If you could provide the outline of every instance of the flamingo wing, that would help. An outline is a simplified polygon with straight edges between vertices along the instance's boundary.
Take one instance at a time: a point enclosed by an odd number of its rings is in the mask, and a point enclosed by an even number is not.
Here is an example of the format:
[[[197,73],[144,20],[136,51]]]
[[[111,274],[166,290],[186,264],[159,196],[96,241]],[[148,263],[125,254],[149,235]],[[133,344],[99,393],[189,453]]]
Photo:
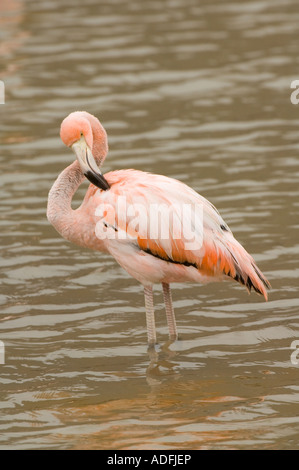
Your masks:
[[[109,191],[98,191],[100,200],[99,205],[102,228],[108,237],[114,239],[113,244],[128,245],[163,261],[197,269],[203,276],[213,278],[230,277],[246,286],[249,291],[253,289],[267,298],[266,289],[271,286],[256,265],[253,259],[235,238],[215,207],[207,200],[182,182],[159,175],[154,175],[134,170],[124,170],[106,174],[105,177],[111,186]]]

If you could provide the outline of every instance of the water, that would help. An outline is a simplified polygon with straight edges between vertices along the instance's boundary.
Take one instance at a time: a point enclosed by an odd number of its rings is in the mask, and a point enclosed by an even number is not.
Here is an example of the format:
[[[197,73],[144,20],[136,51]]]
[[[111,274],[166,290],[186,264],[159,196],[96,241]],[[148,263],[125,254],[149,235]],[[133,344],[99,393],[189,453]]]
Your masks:
[[[6,105],[0,105],[1,121],[1,247],[0,339],[5,344],[5,364],[0,366],[1,399],[0,448],[85,449],[298,449],[299,426],[298,409],[299,398],[298,365],[291,364],[292,342],[299,339],[298,260],[299,107],[290,103],[290,82],[298,77],[298,35],[299,9],[296,0],[211,1],[183,0],[155,1],[91,0],[71,4],[66,0],[2,0],[0,7],[1,78],[5,84]],[[181,340],[169,343],[161,291],[157,286],[155,296],[159,345],[156,354],[147,353],[143,290],[109,256],[80,249],[61,239],[45,218],[48,191],[59,172],[75,158],[59,139],[59,124],[69,112],[82,108],[98,116],[109,133],[110,152],[104,170],[132,167],[177,178],[189,184],[215,204],[239,241],[250,251],[273,286],[268,303],[231,282],[208,285],[177,285],[172,294]],[[86,182],[76,195],[74,205],[78,204],[88,187]]]

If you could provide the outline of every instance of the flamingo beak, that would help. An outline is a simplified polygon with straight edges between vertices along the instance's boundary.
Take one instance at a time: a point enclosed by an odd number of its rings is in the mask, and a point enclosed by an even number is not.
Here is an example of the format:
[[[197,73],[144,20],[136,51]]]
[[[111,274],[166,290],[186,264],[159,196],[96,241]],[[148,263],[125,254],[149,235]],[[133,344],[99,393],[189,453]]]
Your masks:
[[[84,136],[80,136],[82,137],[71,146],[76,155],[78,161],[80,165],[82,171],[88,180],[93,184],[101,189],[106,190],[111,189],[108,183],[102,174],[96,163],[91,151],[86,142]]]

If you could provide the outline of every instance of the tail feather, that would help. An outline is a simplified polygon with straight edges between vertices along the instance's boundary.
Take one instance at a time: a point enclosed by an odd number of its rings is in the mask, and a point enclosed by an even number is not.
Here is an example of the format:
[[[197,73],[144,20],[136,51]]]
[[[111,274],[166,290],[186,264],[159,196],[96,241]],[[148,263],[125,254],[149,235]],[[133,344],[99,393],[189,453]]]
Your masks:
[[[235,269],[235,274],[230,272],[226,274],[231,277],[238,282],[246,287],[249,292],[253,289],[256,292],[264,296],[265,300],[268,300],[267,290],[271,288],[271,286],[269,282],[260,270],[256,264],[253,258],[249,254],[236,239],[235,240],[231,234],[232,239],[228,241],[226,239],[225,245],[231,256],[231,259]]]
[[[253,289],[256,292],[264,296],[265,300],[268,300],[267,289],[270,289],[271,287],[269,282],[261,272],[254,262],[251,262],[251,269],[247,269],[245,273],[239,273],[233,278],[238,282],[245,286],[249,292]]]

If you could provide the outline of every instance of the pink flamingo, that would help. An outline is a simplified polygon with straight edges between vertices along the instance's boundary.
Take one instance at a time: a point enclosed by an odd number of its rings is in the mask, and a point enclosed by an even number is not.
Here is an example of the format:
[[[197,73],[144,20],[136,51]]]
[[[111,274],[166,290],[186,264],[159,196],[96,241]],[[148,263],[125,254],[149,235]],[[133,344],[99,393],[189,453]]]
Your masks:
[[[251,257],[236,239],[216,209],[209,201],[181,182],[167,177],[130,169],[109,172],[103,176],[100,170],[108,151],[107,134],[97,118],[86,112],[73,112],[62,122],[60,135],[63,142],[74,150],[77,160],[65,169],[56,180],[49,193],[47,215],[49,221],[64,238],[78,245],[96,250],[109,252],[128,273],[142,283],[144,287],[148,344],[154,344],[156,340],[153,295],[153,283],[162,283],[170,339],[177,338],[177,330],[170,289],[170,283],[187,281],[203,283],[225,279],[233,279],[244,285],[249,290],[253,289],[267,298],[266,290],[271,286]],[[71,202],[74,194],[84,179],[84,174],[91,182],[81,206],[74,211],[71,207]],[[159,234],[157,218],[152,215],[158,212],[162,206],[160,224],[167,236]],[[138,221],[128,215],[128,210],[137,205],[139,206]],[[182,213],[177,209],[185,206],[190,209]],[[196,233],[193,238],[188,235],[192,230]],[[187,235],[183,229],[188,226]]]

